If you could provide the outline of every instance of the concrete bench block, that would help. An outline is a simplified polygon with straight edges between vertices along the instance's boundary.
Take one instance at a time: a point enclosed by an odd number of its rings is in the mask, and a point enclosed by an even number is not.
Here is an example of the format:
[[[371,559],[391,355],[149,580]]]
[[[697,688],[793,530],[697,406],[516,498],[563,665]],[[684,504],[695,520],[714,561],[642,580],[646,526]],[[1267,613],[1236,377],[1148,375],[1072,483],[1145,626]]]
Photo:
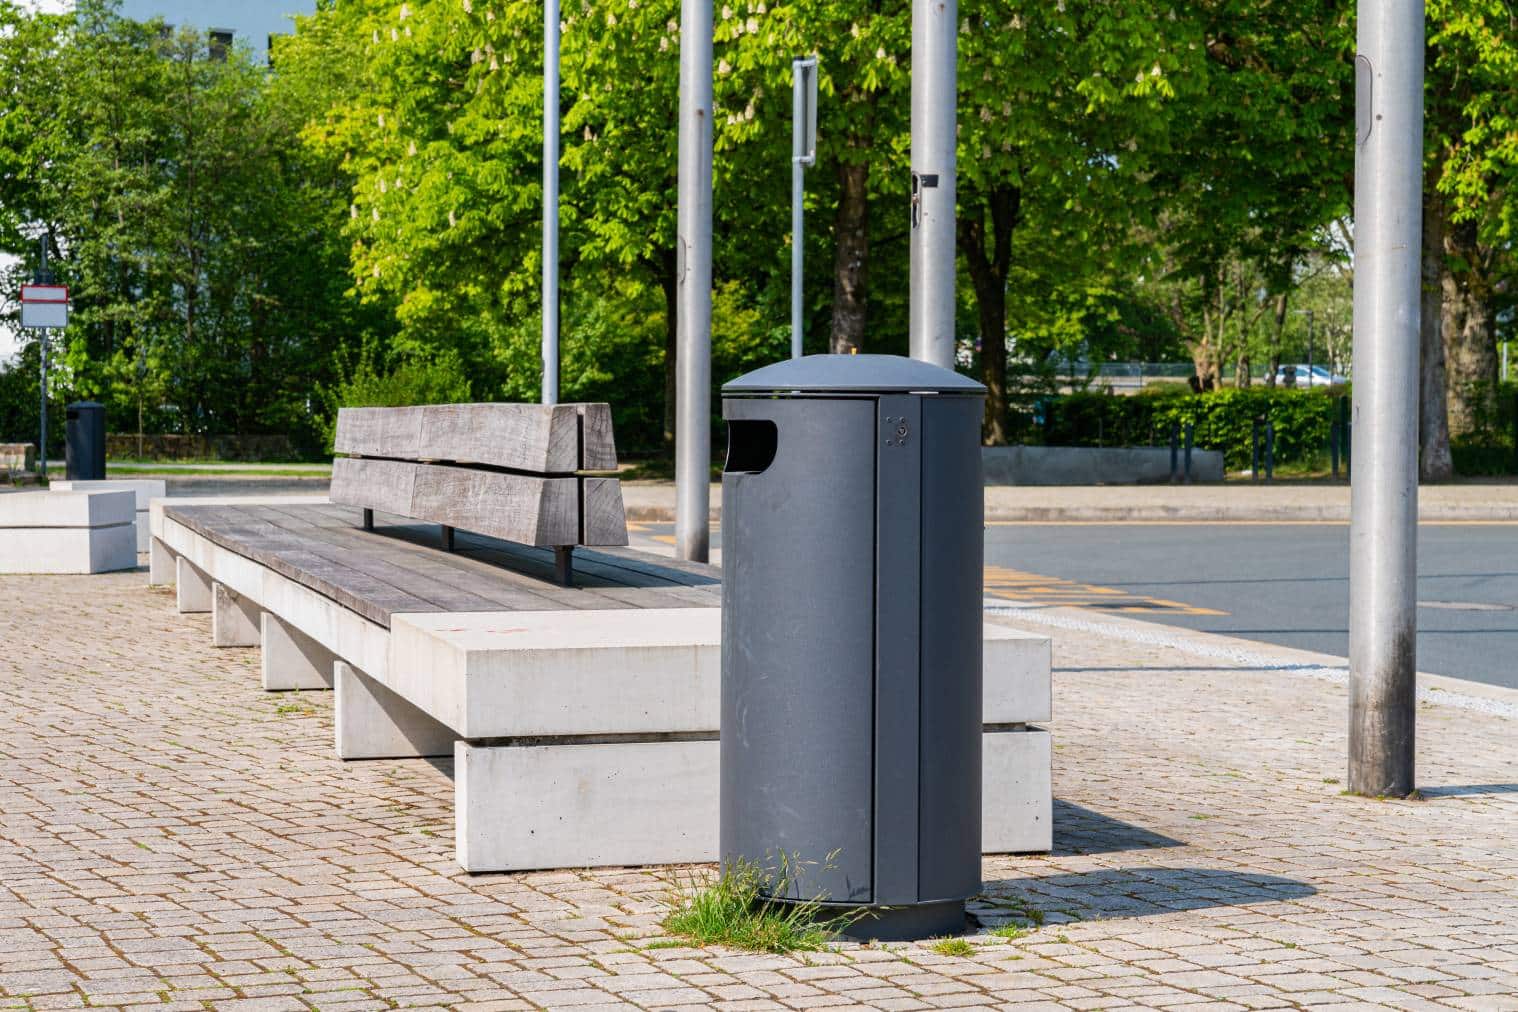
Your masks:
[[[96,491],[131,491],[135,497],[135,510],[136,550],[139,554],[149,551],[150,536],[148,512],[152,498],[166,497],[166,482],[162,479],[107,479],[103,480],[67,480],[51,482],[50,488],[57,491],[91,492]]]
[[[211,578],[182,555],[175,558],[177,610],[181,613],[206,613],[212,611]]]
[[[997,624],[988,618],[984,626],[983,671],[983,719],[986,724],[1004,724],[1042,722],[1052,720],[1052,663],[1051,642],[1048,637]]]
[[[718,860],[718,806],[720,747],[717,740],[692,740],[489,746],[460,740],[455,747],[456,850],[459,863],[467,872],[504,871],[590,866],[707,862]],[[1045,729],[991,730],[984,734],[982,840],[984,853],[1046,852],[1052,848],[1051,737]]]
[[[469,739],[539,735],[628,734],[710,732],[720,726],[720,608],[392,615],[389,672],[383,683]],[[987,622],[984,632],[984,720],[991,725],[1050,720],[1050,651],[1048,638]]]
[[[460,614],[392,615],[388,687],[469,739],[547,735],[636,734],[713,731],[719,726],[721,612],[717,607]]]
[[[166,586],[175,584],[176,556],[159,538],[149,536],[149,586]]]
[[[452,731],[377,682],[343,661],[334,661],[335,689],[335,747],[341,759],[363,759],[452,756],[457,737]]]
[[[261,612],[261,668],[263,688],[267,691],[312,690],[326,690],[333,687],[333,666],[337,659],[330,651],[308,636],[270,612]]]
[[[92,574],[131,569],[136,566],[135,536],[131,525],[105,528],[0,529],[0,574]]]
[[[1030,728],[986,731],[983,738],[983,849],[985,853],[1013,853],[1046,852],[1052,849],[1052,737],[1046,729]]]
[[[136,554],[131,494],[124,492],[71,492],[37,491],[0,494],[0,574],[89,574],[135,568]]]
[[[212,622],[213,644],[218,647],[248,647],[259,646],[261,641],[260,609],[253,601],[235,592],[220,582],[214,582],[212,597]]]
[[[718,847],[718,741],[688,741],[484,747],[459,740],[455,747],[456,854],[460,866],[472,872],[714,861]]]

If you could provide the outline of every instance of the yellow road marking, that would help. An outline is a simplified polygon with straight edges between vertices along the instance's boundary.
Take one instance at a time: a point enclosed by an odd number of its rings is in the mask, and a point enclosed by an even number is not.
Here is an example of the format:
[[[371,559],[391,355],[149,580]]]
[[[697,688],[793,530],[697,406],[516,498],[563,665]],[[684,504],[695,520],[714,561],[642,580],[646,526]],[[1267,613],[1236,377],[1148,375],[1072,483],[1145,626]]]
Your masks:
[[[985,589],[990,595],[1027,604],[1055,605],[1118,612],[1204,616],[1221,616],[1229,613],[1166,599],[1131,594],[1126,591],[994,566],[986,566],[985,571]]]

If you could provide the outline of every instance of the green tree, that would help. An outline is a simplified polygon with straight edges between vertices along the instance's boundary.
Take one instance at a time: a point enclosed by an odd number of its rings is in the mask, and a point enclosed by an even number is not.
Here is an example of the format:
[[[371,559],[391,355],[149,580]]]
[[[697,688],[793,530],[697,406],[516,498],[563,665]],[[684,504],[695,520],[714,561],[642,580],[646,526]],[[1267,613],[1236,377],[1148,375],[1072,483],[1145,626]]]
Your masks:
[[[1472,435],[1492,413],[1497,385],[1496,321],[1514,276],[1512,246],[1518,214],[1513,197],[1518,174],[1518,148],[1513,127],[1518,123],[1518,93],[1513,83],[1518,72],[1518,21],[1509,5],[1489,0],[1428,0],[1425,101],[1424,278],[1421,403],[1421,475],[1428,480],[1447,478],[1454,472],[1448,441]]]

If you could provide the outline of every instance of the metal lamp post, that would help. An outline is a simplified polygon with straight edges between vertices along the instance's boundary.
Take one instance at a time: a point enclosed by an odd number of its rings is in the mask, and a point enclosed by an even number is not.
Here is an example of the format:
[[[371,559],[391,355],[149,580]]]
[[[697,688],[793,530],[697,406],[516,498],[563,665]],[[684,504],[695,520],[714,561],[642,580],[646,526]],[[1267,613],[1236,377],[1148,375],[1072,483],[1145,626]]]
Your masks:
[[[952,369],[955,363],[956,199],[956,124],[957,0],[913,0],[911,100],[911,170],[910,294],[909,307],[911,357]]]
[[[1357,34],[1355,209],[1354,369],[1352,449],[1355,467],[1351,493],[1349,739],[1348,787],[1352,794],[1405,797],[1414,789],[1416,624],[1415,610],[1423,101],[1424,7],[1422,0],[1359,0]]]
[[[676,551],[681,559],[706,562],[709,554],[709,481],[711,428],[710,345],[712,258],[713,60],[713,13],[711,0],[682,0],[680,43],[677,251]]]
[[[560,0],[545,0],[544,15],[543,177],[541,354],[542,362],[542,403],[552,405],[559,401],[559,230],[560,88]]]
[[[793,60],[792,235],[792,311],[791,358],[800,358],[803,354],[804,217],[804,171],[816,163],[817,90],[818,62],[816,57]]]

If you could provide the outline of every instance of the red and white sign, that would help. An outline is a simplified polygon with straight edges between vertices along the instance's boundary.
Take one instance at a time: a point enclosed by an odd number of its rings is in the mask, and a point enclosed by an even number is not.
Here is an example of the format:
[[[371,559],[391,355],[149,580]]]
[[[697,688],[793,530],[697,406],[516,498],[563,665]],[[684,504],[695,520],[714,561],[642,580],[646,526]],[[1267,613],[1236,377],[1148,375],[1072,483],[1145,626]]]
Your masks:
[[[68,326],[69,290],[67,286],[55,285],[25,284],[21,288],[21,327],[26,328],[62,328]]]

